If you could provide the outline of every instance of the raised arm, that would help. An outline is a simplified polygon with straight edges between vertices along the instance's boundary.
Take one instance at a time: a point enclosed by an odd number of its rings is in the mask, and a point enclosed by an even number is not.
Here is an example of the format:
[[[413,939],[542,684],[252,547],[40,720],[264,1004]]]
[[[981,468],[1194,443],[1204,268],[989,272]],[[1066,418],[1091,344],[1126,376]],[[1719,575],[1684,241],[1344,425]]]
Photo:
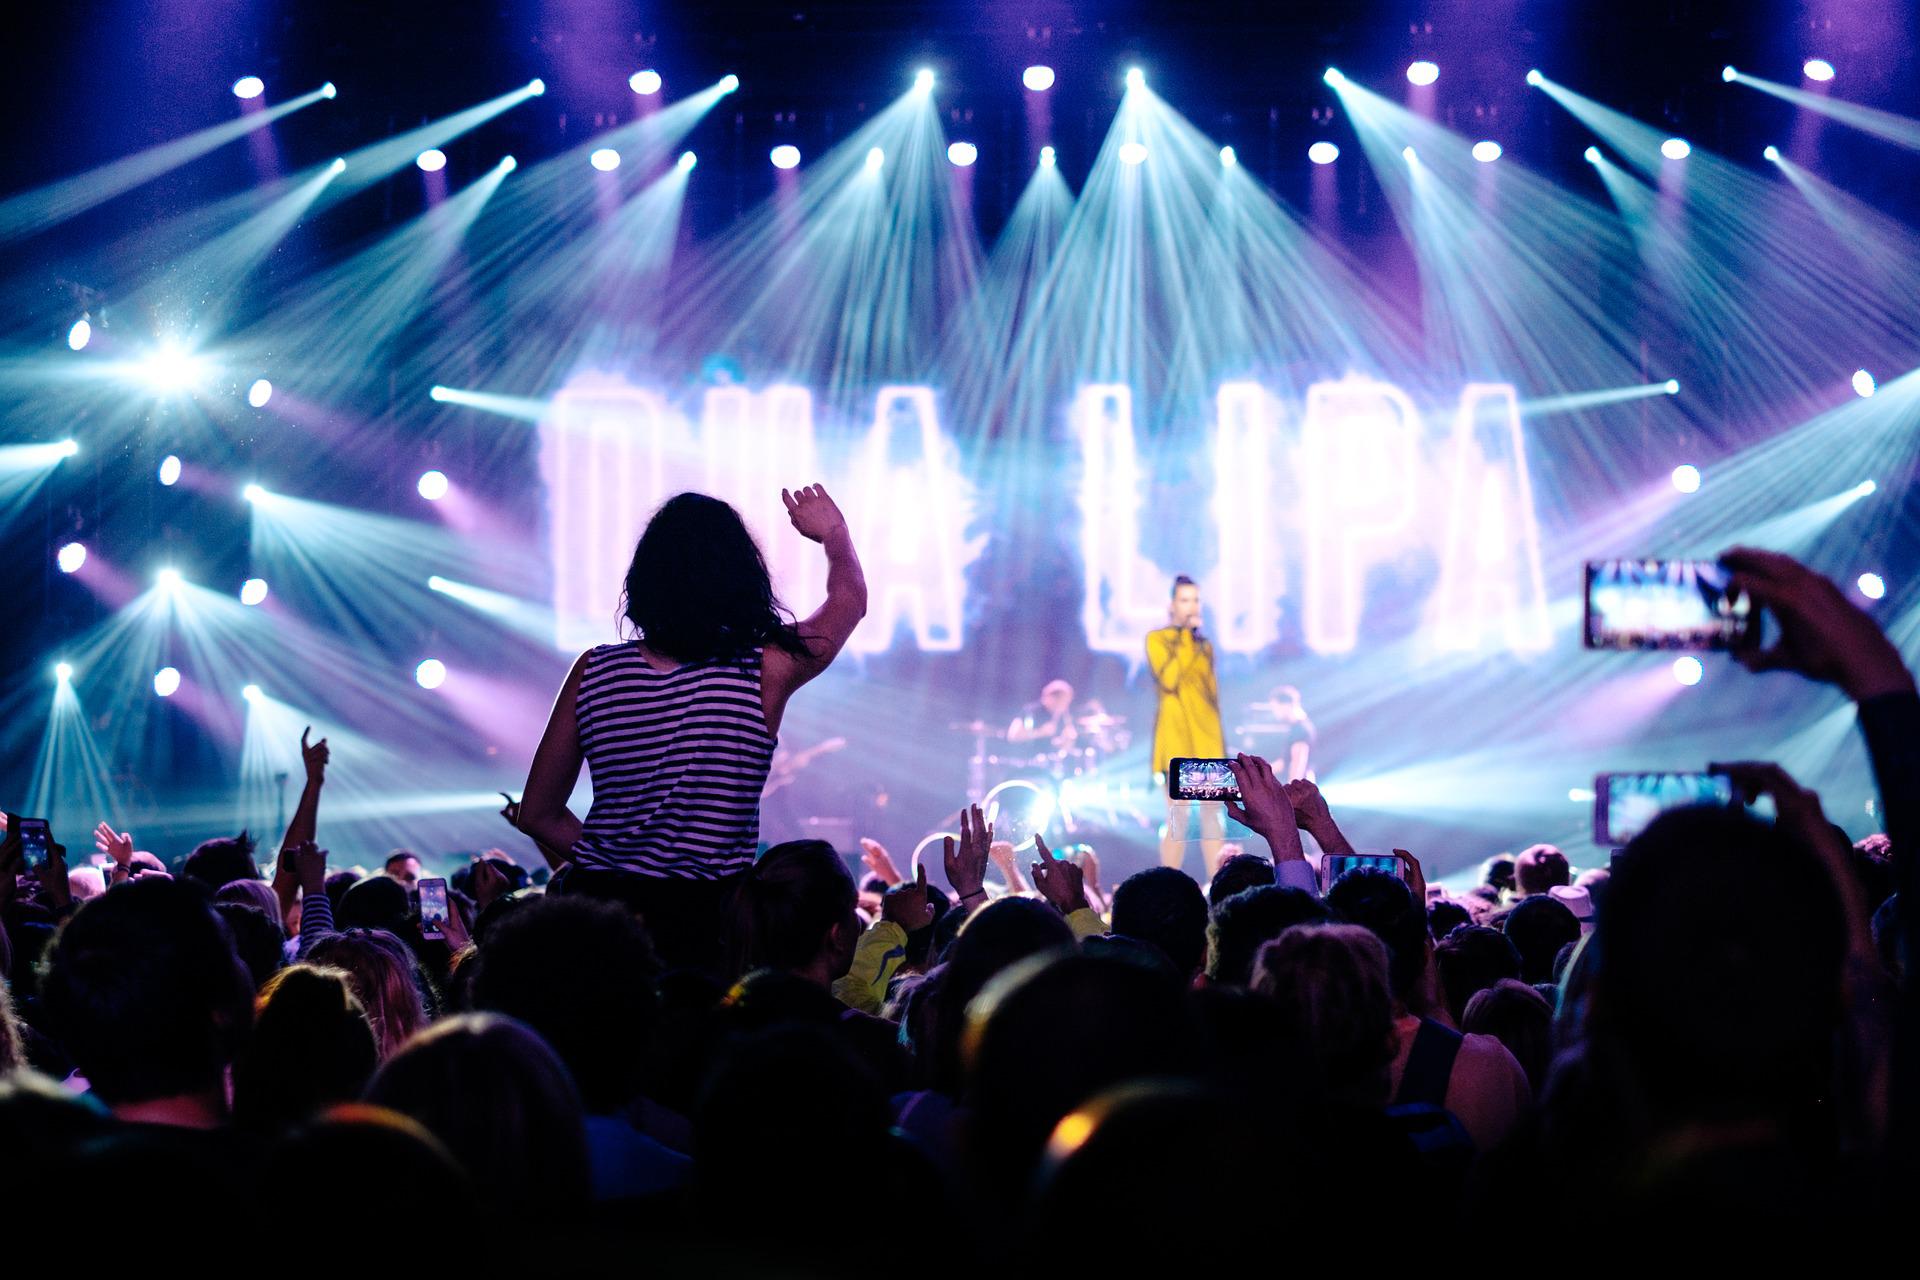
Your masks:
[[[573,665],[557,697],[547,727],[536,750],[517,815],[517,827],[532,838],[552,867],[563,866],[583,826],[567,806],[583,763],[576,710],[577,696],[588,655],[583,654]]]
[[[310,726],[302,730],[301,753],[305,775],[303,789],[280,846],[273,883],[280,907],[283,922],[289,918],[300,888],[299,880],[292,867],[288,852],[300,846],[314,843],[317,839],[317,811],[326,768],[330,761],[330,752],[326,738],[310,745],[308,739],[311,730]]]
[[[1192,630],[1185,628],[1169,628],[1149,632],[1147,636],[1148,661],[1156,682],[1164,692],[1171,693],[1175,691],[1199,652]]]
[[[826,600],[797,627],[808,652],[803,656],[769,645],[763,656],[763,704],[768,728],[776,734],[787,700],[795,690],[824,671],[842,649],[867,610],[867,590],[864,574],[844,517],[822,485],[810,485],[795,491],[782,490],[782,498],[794,527],[804,537],[821,544],[827,558]]]

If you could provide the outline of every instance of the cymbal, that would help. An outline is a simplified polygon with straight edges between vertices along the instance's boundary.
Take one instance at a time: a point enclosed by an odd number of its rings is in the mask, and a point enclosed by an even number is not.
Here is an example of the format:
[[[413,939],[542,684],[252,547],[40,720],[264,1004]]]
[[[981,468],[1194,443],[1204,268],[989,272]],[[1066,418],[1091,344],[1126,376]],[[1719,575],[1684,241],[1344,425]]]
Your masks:
[[[1124,724],[1128,721],[1126,716],[1100,712],[1077,717],[1075,722],[1079,727],[1090,731]]]
[[[980,719],[963,722],[949,722],[948,731],[963,732],[976,735],[985,735],[997,738],[1005,738],[1005,726],[993,724]]]

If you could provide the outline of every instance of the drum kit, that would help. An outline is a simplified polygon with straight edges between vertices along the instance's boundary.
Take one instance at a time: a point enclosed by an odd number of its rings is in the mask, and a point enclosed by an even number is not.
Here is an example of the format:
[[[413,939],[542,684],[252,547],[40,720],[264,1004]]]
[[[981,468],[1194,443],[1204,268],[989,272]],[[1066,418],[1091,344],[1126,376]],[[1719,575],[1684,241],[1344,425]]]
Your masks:
[[[1024,742],[1013,740],[1006,727],[980,719],[950,724],[950,730],[973,737],[968,772],[968,802],[982,806],[999,839],[1006,839],[1022,852],[1033,849],[1035,835],[1055,841],[1063,836],[1081,837],[1091,831],[1149,827],[1153,820],[1142,807],[1147,798],[1144,777],[1122,782],[1116,760],[1133,744],[1126,717],[1096,710],[1070,717],[1059,735]],[[955,828],[959,814],[941,825]]]

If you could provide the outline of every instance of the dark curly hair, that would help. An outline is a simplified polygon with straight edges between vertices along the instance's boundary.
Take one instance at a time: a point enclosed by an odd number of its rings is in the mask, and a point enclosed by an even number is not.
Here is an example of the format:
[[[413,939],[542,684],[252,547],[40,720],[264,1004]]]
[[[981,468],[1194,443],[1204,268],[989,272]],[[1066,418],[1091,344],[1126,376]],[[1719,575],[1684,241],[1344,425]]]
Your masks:
[[[621,609],[651,649],[682,662],[696,662],[728,657],[769,644],[801,657],[809,653],[789,612],[776,597],[762,553],[734,508],[720,499],[689,492],[671,498],[657,510],[639,539],[624,584]]]

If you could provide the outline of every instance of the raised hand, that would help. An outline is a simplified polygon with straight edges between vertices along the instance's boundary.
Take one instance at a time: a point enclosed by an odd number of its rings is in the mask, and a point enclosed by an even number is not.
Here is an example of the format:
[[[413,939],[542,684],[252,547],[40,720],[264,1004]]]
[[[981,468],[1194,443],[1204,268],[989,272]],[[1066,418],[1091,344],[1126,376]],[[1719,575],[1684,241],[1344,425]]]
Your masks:
[[[1266,839],[1276,861],[1303,860],[1305,856],[1298,829],[1298,822],[1287,790],[1266,760],[1255,755],[1242,753],[1228,762],[1242,796],[1239,802],[1228,800],[1225,804],[1230,815]]]
[[[896,924],[910,934],[926,927],[932,923],[934,911],[926,878],[926,866],[923,861],[916,869],[916,877],[913,882],[896,885],[887,892],[882,902],[882,918]]]
[[[283,851],[283,857],[289,859],[303,893],[323,892],[326,873],[327,851],[319,848],[313,841],[305,841]]]
[[[482,857],[476,859],[469,874],[468,891],[478,909],[483,910],[510,890],[510,882],[506,874],[488,858]],[[450,910],[450,916],[458,913]]]
[[[308,737],[311,731],[311,725],[302,730],[301,753],[306,779],[311,784],[317,785],[324,782],[325,769],[330,760],[330,751],[325,737],[315,743],[309,744]]]
[[[93,833],[97,853],[110,858],[118,868],[125,868],[130,863],[134,852],[134,843],[130,834],[122,832],[116,833],[107,822],[101,821]]]
[[[1283,783],[1285,793],[1294,810],[1297,826],[1313,835],[1323,852],[1340,853],[1355,852],[1335,822],[1324,796],[1314,781],[1301,779]]]
[[[66,850],[64,846],[50,842],[48,858],[36,871],[43,896],[56,910],[65,908],[71,901],[71,891],[68,869],[65,858]]]
[[[1427,888],[1422,867],[1418,859],[1408,851],[1394,848],[1393,853],[1404,864],[1404,879],[1413,897],[1416,907],[1424,913],[1427,906]]]
[[[958,896],[963,908],[970,910],[985,899],[984,877],[993,841],[992,827],[986,821],[982,811],[976,804],[961,814],[961,832],[958,848],[952,836],[944,839],[944,869],[950,886]]]
[[[991,861],[1000,871],[1010,891],[1018,893],[1027,891],[1029,887],[1020,871],[1013,843],[1006,841],[994,841],[990,843],[989,854]]]
[[[824,542],[835,533],[846,530],[845,518],[822,485],[814,484],[792,491],[782,489],[782,499],[794,527],[802,535],[815,542]]]
[[[1088,907],[1082,869],[1070,860],[1055,859],[1041,837],[1036,833],[1035,843],[1038,860],[1031,865],[1033,883],[1040,896],[1064,915]]]
[[[1072,856],[1071,861],[1081,869],[1085,889],[1088,895],[1090,904],[1105,900],[1100,884],[1100,864],[1097,855],[1091,846],[1084,846]]]
[[[903,883],[904,878],[892,861],[888,850],[878,842],[863,836],[859,841],[863,863],[873,875],[879,878],[889,887],[897,886]]]
[[[1873,618],[1855,604],[1831,581],[1784,554],[1748,548],[1734,548],[1722,555],[1722,562],[1733,571],[1731,586],[1771,613],[1780,628],[1780,638],[1771,648],[1741,650],[1736,656],[1752,671],[1791,670],[1818,681],[1834,684],[1858,702],[1884,693],[1913,691],[1914,681],[1896,649]]]

